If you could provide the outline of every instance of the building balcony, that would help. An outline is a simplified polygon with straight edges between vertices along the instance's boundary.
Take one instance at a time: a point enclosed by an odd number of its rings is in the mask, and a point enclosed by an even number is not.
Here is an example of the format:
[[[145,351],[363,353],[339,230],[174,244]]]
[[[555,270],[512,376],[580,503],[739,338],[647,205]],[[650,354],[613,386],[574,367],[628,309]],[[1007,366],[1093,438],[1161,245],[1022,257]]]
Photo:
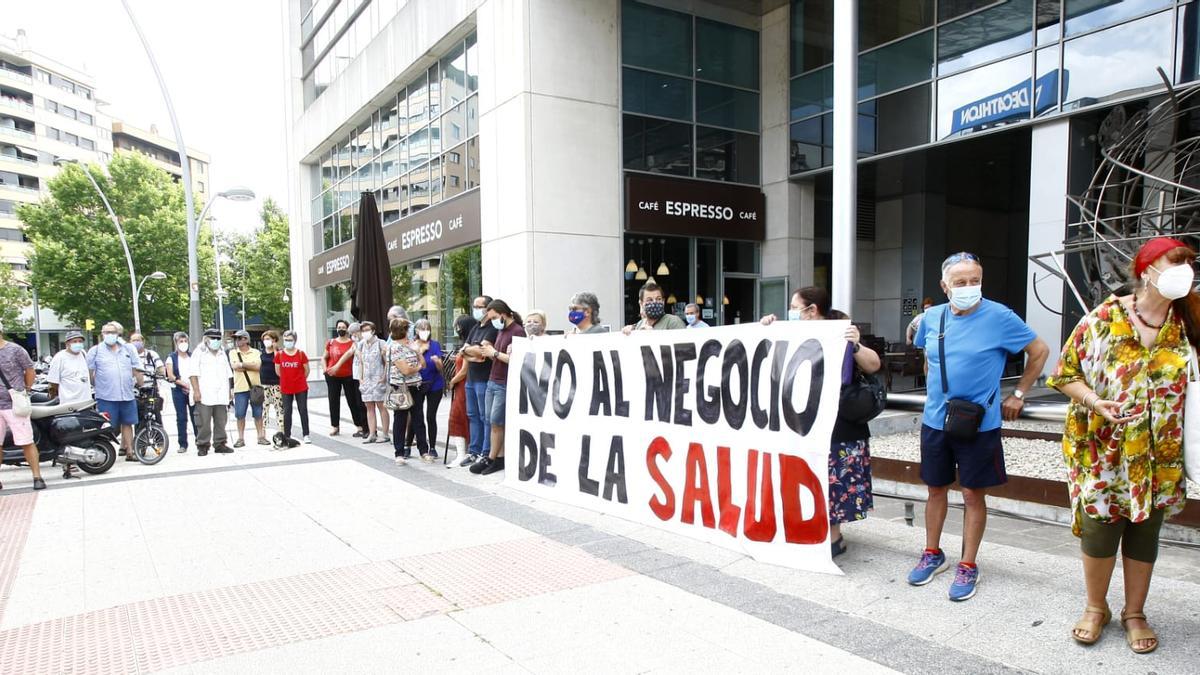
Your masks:
[[[34,142],[36,139],[35,133],[28,132],[13,128],[0,126],[0,137],[7,137],[19,140],[28,143]],[[1,68],[0,72],[3,72]]]
[[[33,80],[31,76],[4,68],[0,68],[0,80],[5,80],[22,84],[32,86]]]
[[[14,171],[23,173],[27,173],[29,169],[38,167],[38,160],[27,159],[11,155],[0,153],[0,165],[6,165],[14,167]]]
[[[18,111],[27,114],[33,114],[34,108],[31,104],[27,103],[23,100],[18,98],[6,96],[0,96],[0,108],[5,108]]]
[[[20,201],[25,201],[36,200],[40,195],[40,189],[10,184],[0,184],[0,198],[7,195],[15,198]]]

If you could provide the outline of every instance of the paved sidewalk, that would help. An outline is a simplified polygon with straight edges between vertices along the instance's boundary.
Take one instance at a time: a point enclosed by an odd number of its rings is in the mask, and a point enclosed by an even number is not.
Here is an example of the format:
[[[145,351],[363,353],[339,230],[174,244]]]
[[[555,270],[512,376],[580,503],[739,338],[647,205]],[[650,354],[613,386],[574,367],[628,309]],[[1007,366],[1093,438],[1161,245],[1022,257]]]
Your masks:
[[[960,605],[947,600],[948,574],[922,589],[903,583],[923,540],[921,504],[915,505],[916,526],[906,525],[903,501],[880,498],[872,518],[844,529],[851,551],[839,560],[845,576],[808,574],[758,563],[740,554],[615,518],[534,498],[503,486],[500,475],[478,476],[439,464],[393,465],[390,447],[361,444],[346,435],[328,439],[325,401],[312,404],[315,445],[279,452],[251,446],[226,456],[173,453],[155,468],[120,461],[110,474],[64,483],[48,471],[50,490],[32,493],[27,469],[0,471],[0,672],[427,672],[889,672],[1074,672],[1085,670],[1172,673],[1195,672],[1193,646],[1200,642],[1200,553],[1166,548],[1147,610],[1163,642],[1157,654],[1131,655],[1115,622],[1099,646],[1084,649],[1068,638],[1083,598],[1074,540],[1064,528],[993,516],[981,558],[982,580],[978,597]],[[1109,602],[1121,606],[1119,574]],[[952,510],[947,532],[958,532],[958,511]],[[954,552],[960,541],[947,534],[943,548]]]

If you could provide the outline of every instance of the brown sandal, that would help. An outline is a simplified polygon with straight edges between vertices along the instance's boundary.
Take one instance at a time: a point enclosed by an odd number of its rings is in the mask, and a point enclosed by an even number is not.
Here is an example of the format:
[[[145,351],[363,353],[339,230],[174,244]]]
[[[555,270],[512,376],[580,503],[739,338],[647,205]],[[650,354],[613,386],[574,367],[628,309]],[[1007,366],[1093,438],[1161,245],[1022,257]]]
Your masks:
[[[1072,637],[1081,644],[1088,645],[1093,645],[1099,641],[1102,636],[1105,627],[1110,623],[1112,616],[1111,610],[1108,606],[1104,607],[1086,606],[1084,612],[1086,614],[1098,614],[1102,615],[1102,620],[1098,621],[1090,621],[1084,618],[1077,622],[1072,630]],[[1094,637],[1087,639],[1079,635],[1079,631],[1085,631],[1091,633]]]
[[[1121,621],[1126,633],[1126,637],[1127,643],[1133,652],[1139,654],[1146,654],[1152,652],[1157,648],[1159,641],[1156,634],[1152,629],[1146,628],[1142,628],[1130,629],[1126,624],[1127,621],[1135,619],[1146,620],[1146,615],[1142,612],[1127,613],[1123,610],[1121,614]],[[1139,649],[1134,646],[1137,641],[1153,640],[1151,647]]]

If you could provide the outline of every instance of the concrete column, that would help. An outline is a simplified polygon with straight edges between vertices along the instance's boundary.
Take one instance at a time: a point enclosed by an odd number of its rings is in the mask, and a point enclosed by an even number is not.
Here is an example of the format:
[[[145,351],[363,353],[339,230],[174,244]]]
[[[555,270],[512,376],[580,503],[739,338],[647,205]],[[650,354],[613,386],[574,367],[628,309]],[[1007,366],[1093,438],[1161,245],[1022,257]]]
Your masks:
[[[603,322],[621,325],[622,246],[619,89],[620,85],[619,0],[484,0],[477,12],[477,32],[482,61],[480,76],[482,243],[483,292],[506,300],[520,312],[535,307],[549,311],[550,329],[566,328],[565,308],[572,293],[587,289],[599,295]]]
[[[1068,173],[1070,149],[1070,121],[1065,119],[1033,127],[1031,145],[1028,255],[1061,250],[1066,230]],[[1056,353],[1063,341],[1061,315],[1054,313],[1063,311],[1064,283],[1030,261],[1027,273],[1026,323],[1051,347],[1052,353]],[[1052,358],[1047,361],[1043,374],[1048,375],[1054,368],[1056,359]],[[1039,298],[1051,308],[1044,308]],[[1037,295],[1033,289],[1037,283]]]
[[[789,180],[790,145],[789,126],[789,56],[790,40],[789,7],[785,5],[763,16],[760,37],[762,71],[761,96],[761,172],[767,210],[766,239],[762,248],[762,276],[767,277],[787,276],[792,288],[812,284],[814,206],[815,189],[811,181],[793,182]]]

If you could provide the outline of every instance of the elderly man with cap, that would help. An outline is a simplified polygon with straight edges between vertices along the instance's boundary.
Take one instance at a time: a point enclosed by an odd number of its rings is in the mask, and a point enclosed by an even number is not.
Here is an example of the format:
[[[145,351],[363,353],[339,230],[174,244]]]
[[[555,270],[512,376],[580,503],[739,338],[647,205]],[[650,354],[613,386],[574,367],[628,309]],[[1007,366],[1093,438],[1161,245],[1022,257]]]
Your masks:
[[[226,429],[228,405],[231,399],[230,380],[234,375],[229,361],[222,349],[221,332],[213,327],[205,331],[201,344],[195,351],[189,372],[196,419],[197,433],[196,443],[199,457],[207,455],[210,443],[215,453],[232,453],[233,449],[228,447]]]
[[[233,384],[235,417],[237,422],[238,438],[234,445],[235,448],[245,447],[244,437],[247,411],[252,413],[257,433],[258,444],[264,446],[271,445],[265,435],[263,419],[263,397],[260,378],[261,366],[261,353],[250,345],[250,333],[243,329],[234,333],[235,349],[229,351],[228,357],[234,376]],[[260,393],[257,397],[253,395],[256,389]]]
[[[51,359],[47,379],[50,384],[50,395],[59,399],[60,403],[76,403],[92,401],[92,393],[83,335],[79,330],[71,330],[67,332],[65,346]]]

